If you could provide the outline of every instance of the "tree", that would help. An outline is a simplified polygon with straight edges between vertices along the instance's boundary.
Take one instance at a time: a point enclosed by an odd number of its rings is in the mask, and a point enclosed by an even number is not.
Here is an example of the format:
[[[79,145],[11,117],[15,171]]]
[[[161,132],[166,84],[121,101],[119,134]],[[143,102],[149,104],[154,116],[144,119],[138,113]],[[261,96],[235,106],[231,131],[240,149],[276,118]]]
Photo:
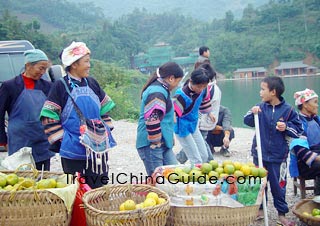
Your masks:
[[[232,10],[231,12],[230,10],[226,12],[224,23],[225,21],[225,23],[224,27],[226,32],[228,32],[232,31],[232,25],[234,18],[234,14],[233,16]]]

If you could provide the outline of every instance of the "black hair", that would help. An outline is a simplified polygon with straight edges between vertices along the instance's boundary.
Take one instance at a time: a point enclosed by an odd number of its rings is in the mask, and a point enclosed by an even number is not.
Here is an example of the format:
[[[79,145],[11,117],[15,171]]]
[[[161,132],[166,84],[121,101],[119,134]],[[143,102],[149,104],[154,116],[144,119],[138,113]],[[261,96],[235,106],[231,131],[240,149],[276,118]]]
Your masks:
[[[176,78],[182,78],[184,75],[184,73],[182,69],[177,63],[173,62],[167,62],[159,67],[159,74],[162,79],[166,78],[172,75]],[[153,74],[148,80],[144,86],[142,90],[141,95],[146,90],[148,86],[154,82],[158,77],[157,72],[154,72]]]
[[[269,89],[269,91],[275,90],[276,91],[276,95],[279,99],[284,92],[285,91],[285,87],[282,78],[277,76],[268,76],[264,78],[263,78],[261,82],[263,82],[267,84]]]
[[[215,70],[211,67],[211,65],[207,63],[205,63],[201,64],[198,68],[202,68],[205,69],[208,76],[211,81],[215,79],[216,79],[216,74]]]
[[[206,46],[203,46],[199,48],[199,55],[204,55],[202,54],[210,49]]]
[[[190,78],[193,84],[197,85],[198,84],[202,84],[209,83],[210,81],[209,77],[207,73],[207,70],[202,68],[198,68],[196,69],[191,73],[191,77]]]

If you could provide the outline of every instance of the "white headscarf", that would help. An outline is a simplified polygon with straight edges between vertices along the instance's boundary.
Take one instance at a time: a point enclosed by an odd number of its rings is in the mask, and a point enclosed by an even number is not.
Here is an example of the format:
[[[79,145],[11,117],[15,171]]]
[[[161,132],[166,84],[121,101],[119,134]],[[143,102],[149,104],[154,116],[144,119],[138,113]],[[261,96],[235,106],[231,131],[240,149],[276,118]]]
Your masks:
[[[91,52],[84,42],[72,42],[70,46],[66,47],[63,51],[61,57],[62,62],[64,66],[69,66],[82,57],[86,55],[91,53]]]
[[[304,89],[306,90],[296,92],[294,95],[295,100],[295,104],[296,106],[300,105],[309,100],[313,98],[317,98],[318,96],[315,92],[314,90],[308,89]]]

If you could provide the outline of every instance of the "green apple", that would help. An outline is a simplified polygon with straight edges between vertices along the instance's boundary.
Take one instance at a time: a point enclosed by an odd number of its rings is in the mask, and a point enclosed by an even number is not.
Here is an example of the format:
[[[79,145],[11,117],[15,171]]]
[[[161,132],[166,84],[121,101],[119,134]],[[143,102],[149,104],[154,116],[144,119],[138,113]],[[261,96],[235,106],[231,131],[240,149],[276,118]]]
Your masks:
[[[19,178],[16,174],[12,173],[10,175],[9,173],[6,177],[6,180],[8,185],[12,185],[12,186],[18,183],[19,182]]]
[[[0,187],[2,188],[6,186],[7,182],[6,177],[1,175],[0,176]]]

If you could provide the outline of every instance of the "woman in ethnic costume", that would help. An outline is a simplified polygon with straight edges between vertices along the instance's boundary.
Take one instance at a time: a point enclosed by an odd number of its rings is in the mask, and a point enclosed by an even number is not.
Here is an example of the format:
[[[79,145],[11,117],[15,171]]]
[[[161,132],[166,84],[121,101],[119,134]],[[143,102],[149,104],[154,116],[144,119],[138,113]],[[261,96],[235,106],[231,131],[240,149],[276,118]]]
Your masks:
[[[170,91],[177,87],[184,75],[183,71],[179,65],[172,62],[168,62],[159,67],[153,75],[148,81],[142,90],[140,114],[137,131],[137,136],[136,147],[140,157],[144,163],[145,168],[148,175],[151,176],[156,167],[166,165],[178,164],[172,149],[174,136],[173,130],[174,124],[174,109],[170,95]]]
[[[80,119],[75,109],[74,104],[71,99],[62,80],[58,80],[54,84],[46,101],[41,113],[41,119],[45,127],[49,142],[52,144],[61,142],[60,152],[62,166],[65,173],[74,175],[77,171],[86,179],[86,183],[93,188],[100,187],[108,182],[108,176],[107,153],[104,154],[103,162],[98,161],[95,155],[88,155],[85,148],[80,142]],[[90,51],[84,42],[72,42],[72,44],[63,50],[61,57],[63,65],[66,67],[66,74],[63,78],[68,87],[72,97],[82,113],[86,118],[93,119],[103,119],[106,123],[110,125],[110,120],[108,113],[115,105],[111,99],[101,88],[96,80],[89,76],[90,64]],[[96,165],[102,165],[99,173]]]
[[[41,78],[46,71],[49,65],[47,56],[44,52],[38,49],[35,49],[24,52],[25,60],[25,68],[23,72],[14,78],[4,82],[1,86],[0,91],[0,146],[4,146],[8,150],[8,154],[11,155],[23,147],[32,147],[32,154],[38,170],[50,170],[50,158],[55,154],[49,151],[49,144],[41,123],[39,119],[40,112],[48,94],[51,86],[51,83]],[[6,135],[5,126],[5,113],[8,112],[8,130]]]

